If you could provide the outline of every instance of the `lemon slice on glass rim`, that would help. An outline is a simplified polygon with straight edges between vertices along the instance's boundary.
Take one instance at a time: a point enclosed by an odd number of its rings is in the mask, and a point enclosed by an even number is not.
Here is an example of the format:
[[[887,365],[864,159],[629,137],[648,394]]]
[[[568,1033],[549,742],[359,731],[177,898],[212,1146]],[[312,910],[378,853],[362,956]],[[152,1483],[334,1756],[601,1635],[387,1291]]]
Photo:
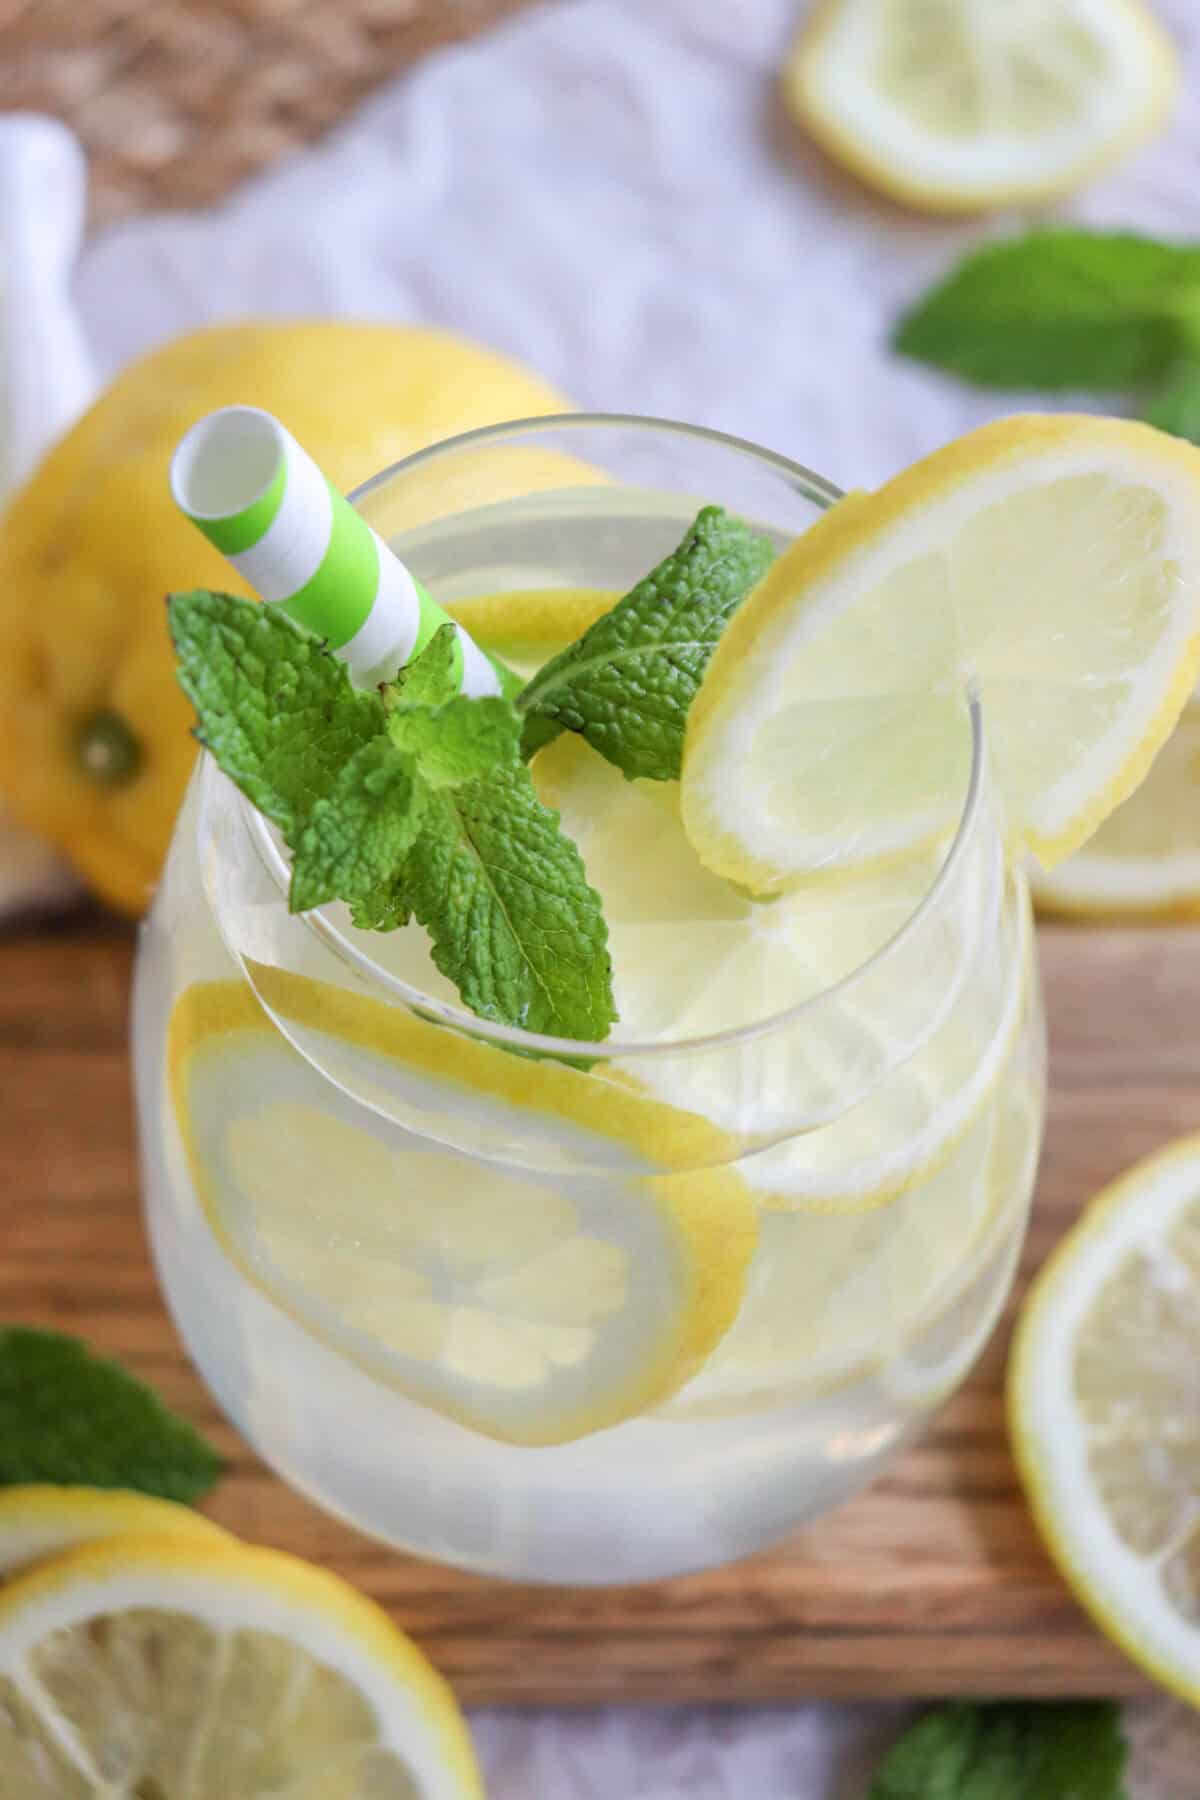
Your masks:
[[[1029,848],[1047,868],[1077,848],[1139,783],[1182,712],[1200,665],[1200,450],[1139,423],[1097,417],[1017,415],[979,429],[935,452],[850,508],[833,507],[781,556],[732,620],[717,646],[688,718],[681,795],[684,828],[705,866],[759,894],[777,892],[822,869],[869,868],[918,849],[947,828],[966,785],[968,694],[977,692],[1012,849]]]

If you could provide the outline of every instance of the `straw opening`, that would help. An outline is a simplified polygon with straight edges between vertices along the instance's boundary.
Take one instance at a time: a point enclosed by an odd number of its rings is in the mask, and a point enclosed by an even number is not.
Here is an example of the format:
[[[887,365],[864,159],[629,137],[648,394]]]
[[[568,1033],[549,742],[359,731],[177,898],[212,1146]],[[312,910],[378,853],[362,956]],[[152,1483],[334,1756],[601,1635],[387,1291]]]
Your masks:
[[[241,512],[261,499],[277,478],[286,454],[279,426],[268,414],[251,407],[227,407],[199,421],[183,438],[174,457],[170,476],[175,503],[195,520],[218,521]]]

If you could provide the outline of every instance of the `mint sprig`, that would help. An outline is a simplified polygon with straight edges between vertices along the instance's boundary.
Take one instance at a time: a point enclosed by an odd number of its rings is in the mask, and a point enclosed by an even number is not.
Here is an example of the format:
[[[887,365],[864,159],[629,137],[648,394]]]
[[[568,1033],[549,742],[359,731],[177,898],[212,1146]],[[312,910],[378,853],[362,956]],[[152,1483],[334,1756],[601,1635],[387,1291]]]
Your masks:
[[[1127,1753],[1116,1706],[1108,1702],[949,1704],[928,1712],[895,1744],[870,1785],[867,1800],[1045,1800],[1128,1800],[1124,1774]]]
[[[153,1391],[115,1363],[92,1354],[75,1338],[53,1331],[15,1326],[0,1328],[0,1484],[43,1483],[132,1489],[181,1502],[193,1502],[207,1493],[223,1470],[222,1460],[188,1422],[170,1412]]]
[[[630,778],[677,779],[688,711],[724,625],[773,560],[771,544],[716,506],[703,508],[675,552],[514,696],[515,678],[501,667],[502,695],[474,698],[457,694],[455,626],[443,625],[405,668],[373,694],[359,693],[327,647],[280,612],[228,595],[199,591],[169,597],[169,620],[182,684],[198,711],[197,735],[250,800],[279,827],[293,856],[289,906],[298,913],[340,899],[359,928],[390,931],[416,918],[430,934],[434,961],[478,1017],[573,1040],[603,1039],[616,1017],[604,916],[577,849],[561,830],[558,814],[541,804],[523,758],[565,728],[575,730]]]
[[[676,550],[573,644],[539,670],[520,695],[518,705],[526,717],[522,747],[527,758],[564,729],[573,730],[630,778],[671,780],[679,778],[687,715],[712,653],[727,622],[773,560],[771,543],[716,506],[703,507]]]
[[[197,708],[199,737],[250,800],[279,826],[293,855],[289,906],[296,911],[342,899],[362,928],[394,929],[414,915],[429,930],[436,964],[480,1017],[566,1038],[604,1037],[615,1017],[606,927],[577,849],[559,829],[558,815],[541,806],[519,754],[521,721],[510,699],[453,696],[453,627],[444,626],[400,677],[379,693],[359,694],[327,648],[281,613],[229,595],[195,592],[170,597],[169,618],[182,684]]]
[[[1127,394],[1151,424],[1193,442],[1200,442],[1200,245],[1175,245],[1128,233],[1062,227],[1039,230],[970,253],[899,321],[892,336],[893,349],[985,388]]]
[[[951,372],[984,387],[1018,389],[1118,391],[1161,378],[1184,351],[1200,322],[1200,247],[1173,245],[1125,232],[1108,233],[1063,227],[1039,230],[971,252],[899,321],[891,342],[900,353]]]

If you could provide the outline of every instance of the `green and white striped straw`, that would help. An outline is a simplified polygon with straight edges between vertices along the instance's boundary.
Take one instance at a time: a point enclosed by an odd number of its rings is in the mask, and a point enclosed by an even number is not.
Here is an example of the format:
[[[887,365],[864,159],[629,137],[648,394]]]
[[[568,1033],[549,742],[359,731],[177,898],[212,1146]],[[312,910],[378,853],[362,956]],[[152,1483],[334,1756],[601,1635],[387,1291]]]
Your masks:
[[[294,620],[321,636],[348,666],[353,683],[364,689],[391,678],[420,651],[448,617],[379,536],[324,476],[314,461],[277,419],[258,408],[231,405],[209,414],[189,430],[176,449],[171,466],[171,490],[177,505],[267,603],[280,605]],[[456,625],[460,691],[472,697],[499,693],[500,683],[491,663],[462,629]]]

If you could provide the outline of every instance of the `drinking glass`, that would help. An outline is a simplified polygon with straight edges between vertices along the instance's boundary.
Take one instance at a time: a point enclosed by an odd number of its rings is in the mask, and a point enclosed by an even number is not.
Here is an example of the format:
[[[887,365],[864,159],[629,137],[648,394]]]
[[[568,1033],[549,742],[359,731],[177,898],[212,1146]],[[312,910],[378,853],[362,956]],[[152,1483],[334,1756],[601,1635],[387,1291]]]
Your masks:
[[[927,857],[856,879],[816,876],[795,901],[720,900],[678,830],[670,785],[644,784],[663,813],[662,837],[609,915],[621,1018],[603,1043],[556,1040],[473,1016],[435,968],[420,929],[362,933],[339,905],[300,916],[287,911],[287,855],[272,830],[206,756],[198,762],[137,960],[134,1046],[146,1212],[163,1291],[189,1352],[223,1410],[278,1474],[324,1507],[399,1548],[491,1575],[564,1583],[636,1581],[740,1558],[846,1498],[893,1458],[970,1368],[1004,1304],[1022,1239],[1042,1134],[1044,1034],[1024,873],[1007,855],[980,708],[965,695],[956,829]],[[353,500],[443,606],[488,625],[488,648],[527,670],[567,640],[579,595],[622,594],[675,547],[700,506],[718,502],[784,547],[841,497],[830,483],[782,457],[712,431],[627,416],[567,416],[484,429],[421,452],[367,482]],[[714,979],[723,947],[789,918],[792,947],[757,993]],[[631,800],[616,772],[596,759],[597,832]],[[690,1309],[674,1340],[664,1319],[689,1281]],[[662,990],[689,994],[687,1006],[657,1005]]]

